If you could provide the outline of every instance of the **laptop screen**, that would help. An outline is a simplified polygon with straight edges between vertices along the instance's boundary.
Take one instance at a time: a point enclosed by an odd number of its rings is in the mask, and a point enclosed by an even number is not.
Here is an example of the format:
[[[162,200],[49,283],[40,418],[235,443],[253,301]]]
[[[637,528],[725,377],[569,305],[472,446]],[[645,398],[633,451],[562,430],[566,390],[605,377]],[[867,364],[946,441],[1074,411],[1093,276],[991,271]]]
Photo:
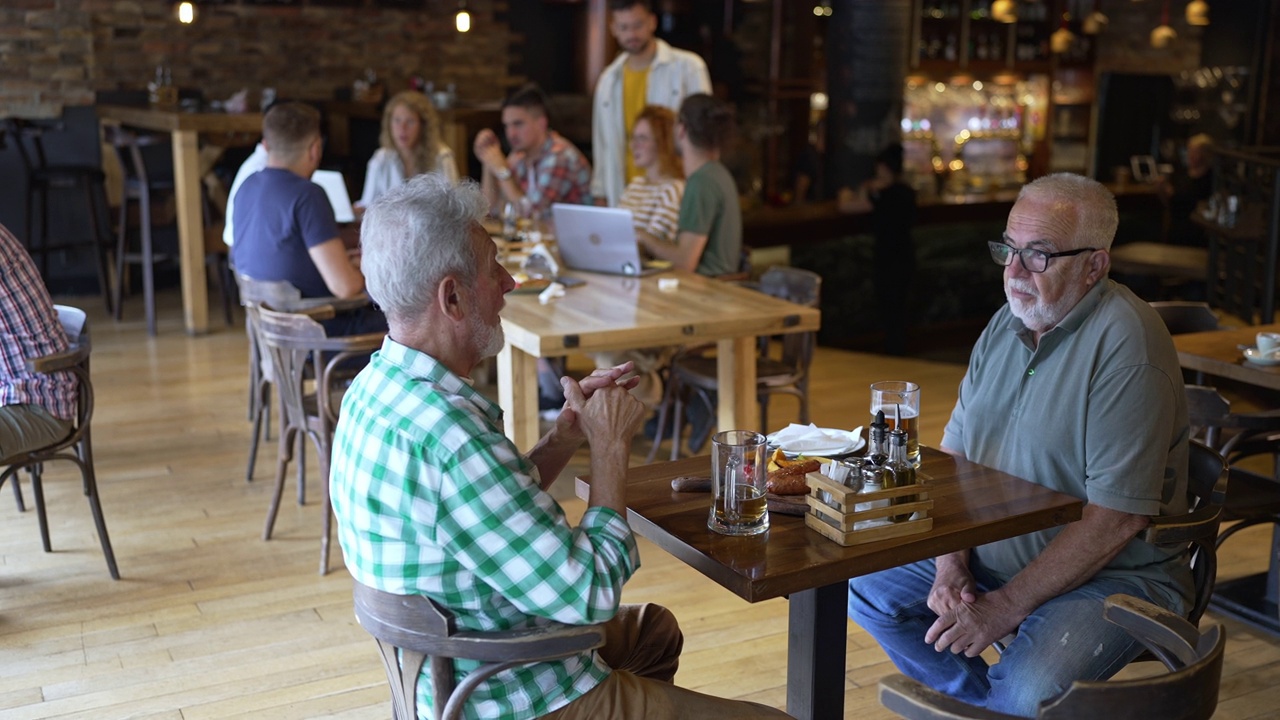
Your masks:
[[[353,209],[343,176],[340,172],[328,170],[316,170],[311,177],[312,182],[316,183],[324,189],[333,209],[336,221],[340,223],[349,223],[355,220]]]

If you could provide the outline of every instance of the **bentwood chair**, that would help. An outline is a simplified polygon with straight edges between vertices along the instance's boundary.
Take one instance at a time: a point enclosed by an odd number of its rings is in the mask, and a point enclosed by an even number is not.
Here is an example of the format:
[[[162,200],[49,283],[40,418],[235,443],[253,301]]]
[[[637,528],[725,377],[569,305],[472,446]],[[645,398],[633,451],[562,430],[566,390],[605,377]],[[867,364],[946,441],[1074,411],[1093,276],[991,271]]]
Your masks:
[[[701,402],[711,415],[716,414],[712,396],[718,389],[717,360],[704,346],[685,351],[675,357],[669,366],[663,400],[658,411],[658,429],[646,461],[651,463],[663,439],[671,417],[671,461],[679,457],[685,395],[690,395],[693,402]],[[816,343],[816,332],[783,334],[779,340],[781,351],[778,357],[771,355],[769,338],[762,338],[756,363],[757,395],[761,416],[761,429],[768,430],[768,410],[770,397],[775,394],[786,394],[796,397],[799,403],[799,423],[809,423],[809,405],[808,398],[809,370]],[[805,306],[817,307],[820,301],[821,276],[810,271],[788,267],[773,267],[763,274],[756,289],[774,297]],[[697,439],[690,437],[690,451],[697,452]]]
[[[428,660],[431,683],[432,715],[436,720],[455,720],[461,716],[469,695],[484,681],[498,672],[529,663],[561,659],[600,647],[605,642],[602,625],[567,625],[553,622],[535,627],[496,632],[459,631],[452,613],[425,596],[393,594],[372,588],[356,581],[354,585],[354,608],[357,621],[376,640],[392,692],[393,720],[410,720],[418,717],[417,688],[422,669]],[[480,661],[481,665],[459,680],[455,669],[454,658]]]
[[[42,482],[43,463],[55,460],[67,460],[74,463],[80,471],[83,485],[111,577],[118,580],[120,576],[107,530],[97,487],[90,436],[90,426],[94,405],[94,393],[90,375],[91,340],[82,310],[56,305],[64,326],[75,334],[70,348],[61,353],[26,359],[28,370],[40,373],[70,372],[77,380],[76,412],[70,435],[54,444],[0,459],[0,467],[6,467],[0,474],[0,487],[8,478],[13,481],[19,510],[25,510],[20,489],[18,471],[27,469],[31,480],[43,548],[47,552],[52,552]]]
[[[1042,720],[1076,720],[1080,718],[1103,717],[1115,720],[1207,720],[1212,717],[1217,705],[1226,637],[1223,627],[1214,621],[1202,631],[1186,620],[1143,600],[1125,595],[1113,595],[1105,599],[1103,617],[1124,629],[1165,663],[1168,673],[1141,679],[1104,681],[1076,681],[1061,695],[1043,702],[1036,717]],[[931,689],[903,675],[893,674],[880,680],[880,702],[889,710],[911,720],[1014,720],[1014,716],[973,706]]]
[[[248,418],[253,424],[250,450],[246,470],[246,482],[252,482],[260,439],[270,437],[270,395],[274,379],[270,362],[262,352],[254,315],[246,310],[245,327],[249,351],[249,383]],[[295,307],[302,297],[300,291],[288,282],[258,280],[236,272],[235,279],[241,302],[246,307],[266,304],[274,308],[285,310]],[[303,503],[305,485],[301,475],[303,466],[300,461],[299,494],[299,503]]]
[[[332,306],[321,306],[302,313],[278,312],[265,305],[249,305],[248,310],[254,317],[262,349],[271,362],[281,409],[277,466],[275,484],[263,534],[263,540],[270,540],[283,491],[285,478],[296,440],[300,461],[306,438],[310,438],[317,451],[320,468],[323,524],[321,546],[320,574],[327,574],[331,537],[332,514],[328,487],[331,447],[343,391],[342,381],[349,360],[367,356],[382,345],[385,332],[342,337],[329,337],[317,320],[332,317],[335,312]]]

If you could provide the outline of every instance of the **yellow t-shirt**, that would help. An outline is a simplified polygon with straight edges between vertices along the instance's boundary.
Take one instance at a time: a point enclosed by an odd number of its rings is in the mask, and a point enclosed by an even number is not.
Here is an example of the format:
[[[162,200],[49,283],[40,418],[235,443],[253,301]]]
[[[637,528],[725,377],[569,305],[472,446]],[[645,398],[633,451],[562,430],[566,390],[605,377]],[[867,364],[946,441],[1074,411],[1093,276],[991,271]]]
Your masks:
[[[635,167],[629,144],[632,128],[637,117],[646,104],[648,68],[641,70],[633,70],[623,64],[623,117],[627,143],[624,151],[625,163],[625,178],[628,183],[642,172]]]

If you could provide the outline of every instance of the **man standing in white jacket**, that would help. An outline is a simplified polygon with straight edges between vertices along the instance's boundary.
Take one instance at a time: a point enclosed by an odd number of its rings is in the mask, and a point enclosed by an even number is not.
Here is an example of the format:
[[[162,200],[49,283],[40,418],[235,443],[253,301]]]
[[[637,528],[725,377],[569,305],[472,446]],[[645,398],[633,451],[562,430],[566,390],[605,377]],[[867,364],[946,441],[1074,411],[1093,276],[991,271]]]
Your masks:
[[[593,174],[590,193],[599,202],[607,200],[608,206],[616,205],[631,176],[639,172],[629,166],[632,162],[629,146],[631,127],[644,105],[659,105],[677,111],[683,99],[694,93],[711,93],[709,73],[702,58],[692,52],[676,49],[656,37],[657,19],[650,0],[611,0],[611,31],[623,51],[599,76],[594,93],[592,127]]]

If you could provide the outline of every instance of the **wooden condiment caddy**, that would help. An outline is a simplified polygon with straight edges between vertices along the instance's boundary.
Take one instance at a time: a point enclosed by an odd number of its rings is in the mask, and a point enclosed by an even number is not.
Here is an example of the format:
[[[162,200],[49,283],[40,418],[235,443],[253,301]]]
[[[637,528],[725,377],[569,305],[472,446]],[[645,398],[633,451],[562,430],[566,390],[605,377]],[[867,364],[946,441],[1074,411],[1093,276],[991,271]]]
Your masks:
[[[805,477],[811,493],[805,497],[810,509],[804,520],[808,527],[843,546],[848,546],[892,538],[930,530],[934,520],[928,515],[934,504],[928,496],[927,486],[928,476],[917,473],[917,484],[863,493],[836,482],[818,472],[810,472]],[[911,519],[900,522],[855,529],[855,523],[901,515],[911,515]],[[855,511],[856,505],[898,499],[900,504]],[[831,504],[819,498],[819,491],[827,493],[832,499]]]

